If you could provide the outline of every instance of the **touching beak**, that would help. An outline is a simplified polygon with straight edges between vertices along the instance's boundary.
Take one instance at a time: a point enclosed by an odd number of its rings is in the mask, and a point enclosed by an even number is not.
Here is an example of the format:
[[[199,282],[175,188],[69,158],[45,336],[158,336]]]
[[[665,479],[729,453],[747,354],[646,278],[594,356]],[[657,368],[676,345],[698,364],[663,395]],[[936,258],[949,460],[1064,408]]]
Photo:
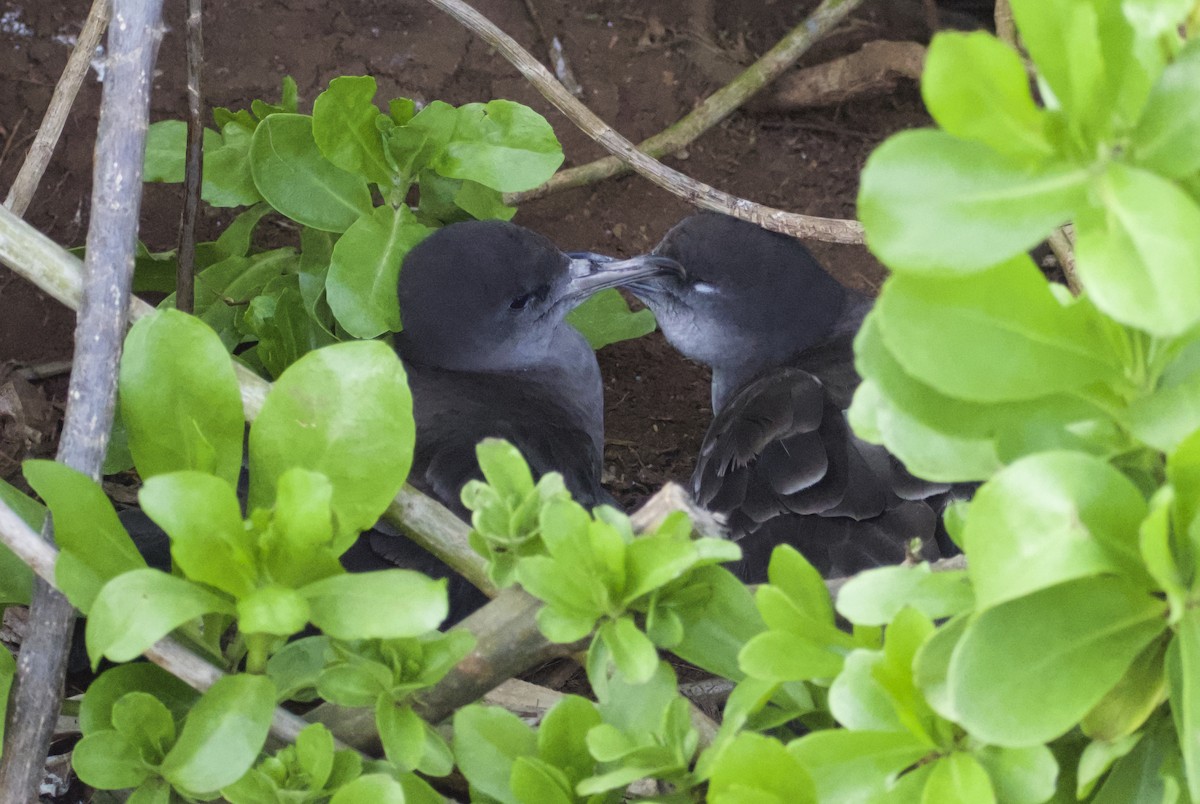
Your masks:
[[[564,296],[576,303],[603,289],[627,285],[650,278],[669,275],[682,280],[686,275],[681,264],[670,258],[650,254],[622,260],[588,252],[570,252],[569,278]]]

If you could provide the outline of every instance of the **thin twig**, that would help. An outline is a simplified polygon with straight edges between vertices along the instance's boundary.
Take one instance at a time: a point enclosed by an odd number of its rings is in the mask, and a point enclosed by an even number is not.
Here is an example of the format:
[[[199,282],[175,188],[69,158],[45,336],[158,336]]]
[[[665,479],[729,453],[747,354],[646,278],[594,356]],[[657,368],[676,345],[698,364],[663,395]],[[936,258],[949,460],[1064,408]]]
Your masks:
[[[22,217],[29,205],[51,158],[71,108],[109,20],[110,0],[94,0],[88,16],[55,90],[35,139],[5,201],[5,206]]]
[[[151,79],[162,31],[160,17],[162,0],[115,0],[109,42],[109,70],[103,92],[97,138],[82,301],[76,326],[74,359],[62,436],[56,459],[98,481],[113,417],[118,366],[130,294],[141,193],[141,181]],[[0,765],[0,801],[24,804],[37,793],[61,700],[74,611],[67,599],[42,579],[35,581],[29,617],[29,634],[20,649],[9,707],[9,724]],[[48,520],[42,534],[52,541],[52,523]]]
[[[863,242],[863,227],[856,221],[813,217],[783,211],[738,198],[679,173],[641,152],[627,139],[616,132],[581,103],[518,43],[462,0],[429,0],[436,6],[451,15],[494,47],[532,83],[536,89],[591,138],[653,182],[699,207],[732,215],[778,232],[830,242],[859,244]]]
[[[824,0],[822,4],[757,61],[685,116],[663,131],[640,143],[636,148],[651,157],[657,158],[674,153],[690,144],[742,105],[753,95],[788,69],[817,41],[860,5],[863,0]],[[583,186],[626,173],[631,169],[623,159],[611,156],[581,166],[561,171],[540,187],[524,192],[505,195],[506,203],[514,205],[562,190]]]
[[[1055,255],[1064,275],[1068,287],[1074,295],[1079,295],[1083,289],[1078,276],[1075,257],[1073,249],[1073,242],[1069,232],[1069,223],[1053,231],[1047,239],[1047,243]]]
[[[203,50],[201,0],[188,0],[187,37],[187,66],[188,76],[187,91],[189,114],[187,124],[187,139],[184,206],[182,211],[177,253],[178,257],[176,280],[176,309],[191,314],[194,309],[195,226],[201,197],[203,155],[202,92],[201,75]]]

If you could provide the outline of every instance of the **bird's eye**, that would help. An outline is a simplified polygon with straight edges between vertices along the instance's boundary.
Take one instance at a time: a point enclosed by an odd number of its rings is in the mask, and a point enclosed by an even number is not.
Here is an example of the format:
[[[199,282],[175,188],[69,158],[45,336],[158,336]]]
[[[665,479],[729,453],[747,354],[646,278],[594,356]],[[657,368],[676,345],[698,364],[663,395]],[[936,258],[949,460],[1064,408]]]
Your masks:
[[[533,298],[534,294],[530,293],[519,296],[513,299],[510,304],[510,309],[517,310],[523,310]]]

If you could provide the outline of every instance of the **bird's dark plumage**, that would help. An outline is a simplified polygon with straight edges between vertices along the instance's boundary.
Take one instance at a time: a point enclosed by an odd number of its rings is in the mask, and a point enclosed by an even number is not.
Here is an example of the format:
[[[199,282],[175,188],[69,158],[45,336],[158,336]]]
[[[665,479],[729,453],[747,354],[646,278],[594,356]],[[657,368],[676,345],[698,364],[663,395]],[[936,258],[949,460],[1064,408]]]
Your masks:
[[[667,339],[686,356],[712,367],[714,418],[703,442],[692,482],[698,503],[727,516],[734,538],[740,539],[745,557],[738,571],[748,581],[764,581],[770,551],[784,542],[798,548],[825,576],[836,577],[903,560],[909,540],[921,538],[923,555],[932,558],[953,548],[940,529],[939,514],[950,486],[917,480],[885,449],[861,441],[850,432],[844,413],[859,382],[853,360],[853,340],[872,302],[835,281],[797,240],[727,216],[705,213],[685,219],[670,231],[654,252],[681,262],[687,277],[660,277],[632,283],[629,287],[653,310]]]

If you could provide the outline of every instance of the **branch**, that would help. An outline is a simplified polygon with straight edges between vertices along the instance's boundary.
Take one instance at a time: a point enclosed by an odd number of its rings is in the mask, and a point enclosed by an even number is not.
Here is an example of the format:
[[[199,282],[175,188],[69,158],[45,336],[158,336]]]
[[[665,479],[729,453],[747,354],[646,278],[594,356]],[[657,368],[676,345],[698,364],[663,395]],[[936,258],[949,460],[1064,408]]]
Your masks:
[[[648,156],[656,158],[673,153],[687,146],[733,112],[748,99],[787,70],[817,41],[861,4],[862,0],[823,0],[822,4],[757,61],[721,89],[714,93],[687,115],[660,133],[640,143],[637,148]],[[609,156],[584,165],[561,171],[540,187],[524,192],[505,195],[505,203],[517,204],[563,190],[582,186],[628,172],[631,168],[620,158]]]
[[[202,54],[203,50],[201,0],[188,0],[187,37],[188,109],[184,207],[182,212],[177,252],[178,258],[176,277],[176,309],[191,314],[194,309],[195,226],[201,197],[203,154],[202,144],[204,131],[201,115],[202,102],[201,83]]]
[[[916,42],[877,40],[865,44],[857,51],[827,62],[790,74],[779,81],[763,104],[772,110],[794,111],[802,108],[840,104],[851,98],[871,94],[880,94],[894,89],[901,79],[919,80],[923,70],[926,53],[926,47]]]
[[[452,16],[493,46],[507,59],[555,106],[591,138],[651,181],[701,208],[726,213],[778,232],[830,242],[856,244],[864,242],[861,224],[855,221],[813,217],[783,211],[738,198],[683,175],[641,152],[628,140],[616,132],[582,104],[537,61],[514,40],[461,0],[429,0],[436,6]]]
[[[54,91],[36,136],[4,203],[11,210],[19,216],[23,216],[29,205],[52,156],[70,110],[109,20],[110,0],[93,0],[92,6],[62,75]]]
[[[116,393],[117,371],[130,295],[141,194],[142,169],[152,73],[162,29],[159,23],[162,0],[114,0],[114,23],[109,35],[109,74],[104,86],[97,139],[82,302],[76,326],[74,355],[64,425],[57,460],[98,480],[110,432]],[[27,637],[21,645],[9,706],[8,729],[0,770],[1,801],[25,803],[38,788],[61,700],[75,609],[50,583],[35,583]],[[49,519],[42,534],[49,541],[54,537]]]

